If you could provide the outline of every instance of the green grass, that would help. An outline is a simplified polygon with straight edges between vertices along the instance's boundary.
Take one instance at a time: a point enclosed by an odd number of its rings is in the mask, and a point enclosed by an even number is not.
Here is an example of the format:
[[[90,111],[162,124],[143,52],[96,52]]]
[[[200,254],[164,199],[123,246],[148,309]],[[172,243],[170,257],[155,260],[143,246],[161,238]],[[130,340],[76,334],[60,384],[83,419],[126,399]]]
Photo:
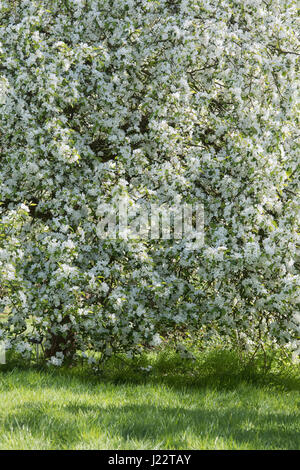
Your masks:
[[[182,360],[174,353],[167,351],[149,354],[129,364],[115,358],[108,363],[99,376],[89,368],[78,367],[59,370],[37,366],[28,367],[10,362],[5,366],[0,366],[0,449],[204,449],[300,449],[300,381],[299,366],[279,367],[277,363],[266,373],[262,373],[259,359],[246,369],[236,355],[227,351],[217,350],[199,356],[196,362]],[[154,367],[148,375],[140,371],[139,367],[150,363]]]

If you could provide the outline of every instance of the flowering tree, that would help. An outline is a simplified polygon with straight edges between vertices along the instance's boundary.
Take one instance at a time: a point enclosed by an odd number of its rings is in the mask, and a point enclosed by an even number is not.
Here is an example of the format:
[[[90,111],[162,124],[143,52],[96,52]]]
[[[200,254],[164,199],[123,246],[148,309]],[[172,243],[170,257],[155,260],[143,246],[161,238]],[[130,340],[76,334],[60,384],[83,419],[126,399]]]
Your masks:
[[[236,334],[250,346],[266,333],[273,342],[291,342],[299,346],[299,271],[295,262],[299,245],[299,156],[296,149],[299,118],[297,111],[297,73],[300,53],[297,32],[296,0],[207,0],[101,0],[0,1],[0,209],[1,223],[0,250],[1,306],[9,312],[7,322],[1,325],[0,336],[26,356],[30,354],[33,342],[43,342],[46,359],[59,366],[77,350],[95,349],[106,357],[115,351],[136,352],[146,344],[158,345],[161,325],[209,326],[229,336]],[[135,238],[101,239],[96,232],[103,203],[116,204],[120,197],[134,209],[139,204],[162,204],[203,203],[205,211],[205,245],[196,250],[183,239],[178,242]]]

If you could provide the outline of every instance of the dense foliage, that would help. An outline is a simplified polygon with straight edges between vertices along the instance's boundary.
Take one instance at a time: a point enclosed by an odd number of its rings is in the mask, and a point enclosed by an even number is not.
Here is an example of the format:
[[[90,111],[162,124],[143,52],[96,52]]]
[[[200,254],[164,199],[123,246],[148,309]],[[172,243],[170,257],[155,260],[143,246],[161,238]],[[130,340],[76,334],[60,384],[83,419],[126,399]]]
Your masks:
[[[275,343],[289,342],[299,348],[299,270],[296,263],[299,246],[299,156],[298,150],[299,117],[297,113],[299,50],[296,0],[156,0],[120,0],[10,1],[0,1],[0,205],[1,227],[0,247],[1,309],[7,308],[8,318],[1,326],[0,334],[7,344],[28,356],[35,342],[43,341],[46,358],[59,366],[65,357],[93,348],[107,356],[114,351],[136,352],[146,344],[157,345],[165,328],[181,327],[217,329],[220,334],[238,337],[249,349],[266,335]],[[115,204],[119,197],[131,205],[203,203],[205,211],[205,246],[197,250],[183,240],[101,239],[96,232],[103,203]]]

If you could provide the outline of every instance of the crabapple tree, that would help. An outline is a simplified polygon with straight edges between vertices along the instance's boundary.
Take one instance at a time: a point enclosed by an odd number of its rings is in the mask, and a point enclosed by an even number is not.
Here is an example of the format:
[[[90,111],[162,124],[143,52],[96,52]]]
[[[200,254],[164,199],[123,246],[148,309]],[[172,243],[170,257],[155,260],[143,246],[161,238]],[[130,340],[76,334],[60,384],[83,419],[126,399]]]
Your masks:
[[[79,351],[96,350],[106,357],[118,351],[134,354],[144,346],[159,344],[162,329],[184,325],[190,328],[208,327],[230,337],[236,335],[251,349],[266,334],[273,343],[289,342],[299,348],[299,269],[296,261],[299,254],[299,117],[297,113],[300,47],[297,38],[297,2],[293,0],[34,0],[14,1],[2,0],[0,4],[0,292],[1,310],[7,309],[7,320],[1,324],[0,339],[5,339],[8,346],[29,357],[34,342],[42,342],[47,361],[58,366]],[[108,203],[114,206],[120,198],[131,207],[158,205],[203,204],[205,216],[204,245],[197,249],[184,238],[175,241],[136,237],[100,238],[97,229],[103,206]]]

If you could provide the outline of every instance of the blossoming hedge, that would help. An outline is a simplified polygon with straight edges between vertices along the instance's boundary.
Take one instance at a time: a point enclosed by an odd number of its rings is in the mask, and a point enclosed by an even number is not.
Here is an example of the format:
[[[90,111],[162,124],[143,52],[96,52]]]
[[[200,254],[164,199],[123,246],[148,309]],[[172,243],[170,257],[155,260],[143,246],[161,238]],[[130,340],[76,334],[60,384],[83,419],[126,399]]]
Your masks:
[[[59,366],[67,358],[72,359],[76,350],[97,350],[106,357],[118,350],[131,354],[146,346],[159,344],[162,328],[207,326],[229,337],[236,335],[252,348],[266,334],[273,343],[290,342],[296,349],[299,345],[299,223],[299,116],[298,111],[299,49],[296,0],[32,0],[2,0],[0,7],[0,310],[9,314],[1,324],[0,338],[27,357],[37,343],[42,342],[46,360]],[[119,239],[101,239],[96,232],[103,203],[115,204],[120,197],[134,209],[137,204],[162,204],[202,203],[205,211],[205,242],[203,248],[195,249],[183,240]]]

